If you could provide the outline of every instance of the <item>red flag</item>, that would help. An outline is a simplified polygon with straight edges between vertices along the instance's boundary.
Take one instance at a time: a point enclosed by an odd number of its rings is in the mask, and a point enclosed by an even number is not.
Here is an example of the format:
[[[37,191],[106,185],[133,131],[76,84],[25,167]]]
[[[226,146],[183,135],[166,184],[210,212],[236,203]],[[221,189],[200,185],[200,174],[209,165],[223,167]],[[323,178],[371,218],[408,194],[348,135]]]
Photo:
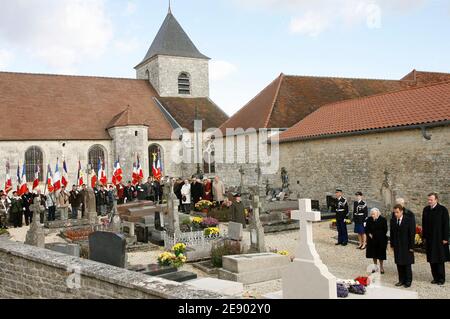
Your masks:
[[[138,184],[139,179],[139,175],[136,163],[133,163],[133,167],[132,180],[132,184],[134,185]]]
[[[97,184],[98,178],[97,180],[97,176],[94,169],[92,169],[91,174],[92,175],[90,180],[91,182],[91,188],[95,188]]]
[[[33,184],[33,186],[32,190],[35,190],[39,185],[40,181],[39,179],[40,169],[39,165],[36,165],[35,174]]]

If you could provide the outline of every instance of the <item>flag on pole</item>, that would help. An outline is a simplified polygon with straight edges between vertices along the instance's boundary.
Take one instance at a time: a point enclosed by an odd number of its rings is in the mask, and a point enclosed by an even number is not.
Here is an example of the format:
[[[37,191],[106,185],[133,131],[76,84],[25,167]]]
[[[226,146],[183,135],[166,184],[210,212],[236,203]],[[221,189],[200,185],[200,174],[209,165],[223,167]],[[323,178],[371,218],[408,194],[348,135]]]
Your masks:
[[[94,189],[96,187],[98,179],[97,180],[97,176],[94,168],[92,168],[91,171],[91,179],[90,177],[91,184],[91,188]]]
[[[63,159],[63,172],[61,180],[62,186],[63,184],[66,189],[68,184],[69,184],[68,173],[66,161],[67,160]]]
[[[9,160],[6,164],[6,172],[5,189],[5,193],[8,194],[12,189],[12,181],[10,175],[10,165]]]
[[[137,162],[133,163],[133,167],[132,180],[132,184],[134,185],[138,184],[138,182],[139,176],[137,167],[136,163]]]
[[[159,181],[161,179],[162,175],[161,163],[160,162],[158,153],[155,153],[151,155],[153,155],[152,168],[153,177]]]
[[[102,160],[100,159],[99,158],[98,167],[98,178],[101,184],[105,186],[107,185],[107,179],[106,172],[104,168],[104,164]]]
[[[137,164],[138,178],[138,182],[140,182],[144,179],[144,175],[142,166],[141,165],[139,155],[137,158]]]
[[[54,176],[53,177],[53,183],[54,191],[56,192],[60,190],[61,188],[61,175],[59,169],[59,159],[57,159],[57,162]]]
[[[80,186],[84,185],[84,175],[82,169],[81,163],[82,162],[78,161],[78,172],[77,177],[78,185]]]
[[[25,164],[23,164],[22,169],[21,182],[19,190],[19,196],[23,195],[24,194],[28,191],[28,188],[26,174],[26,168]]]
[[[40,166],[39,168],[40,164],[36,165],[35,173],[34,177],[33,186],[32,190],[34,190],[38,187],[40,182],[39,178],[40,172]]]
[[[113,184],[116,186],[122,182],[123,178],[123,171],[120,164],[120,159],[118,159],[115,164],[114,166],[114,170],[112,180]]]
[[[48,164],[47,173],[47,189],[49,193],[52,193],[54,191],[53,180],[53,176],[50,164]]]

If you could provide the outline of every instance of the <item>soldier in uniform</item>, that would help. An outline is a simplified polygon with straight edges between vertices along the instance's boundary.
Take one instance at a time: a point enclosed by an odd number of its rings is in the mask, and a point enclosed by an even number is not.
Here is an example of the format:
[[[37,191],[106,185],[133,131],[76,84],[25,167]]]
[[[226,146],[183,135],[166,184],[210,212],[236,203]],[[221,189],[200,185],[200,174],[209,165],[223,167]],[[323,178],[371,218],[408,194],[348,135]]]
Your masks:
[[[337,201],[336,214],[336,223],[338,234],[338,242],[336,246],[340,245],[347,246],[348,242],[348,237],[347,226],[345,221],[349,213],[349,208],[347,200],[343,196],[343,191],[340,189],[336,189],[336,197]]]
[[[363,196],[362,192],[357,192],[355,195],[357,196],[357,200],[354,203],[353,215],[353,219],[355,224],[355,233],[358,234],[359,244],[360,242],[358,249],[365,250],[367,245],[366,244],[365,224],[368,216],[368,209],[367,205],[363,200]]]

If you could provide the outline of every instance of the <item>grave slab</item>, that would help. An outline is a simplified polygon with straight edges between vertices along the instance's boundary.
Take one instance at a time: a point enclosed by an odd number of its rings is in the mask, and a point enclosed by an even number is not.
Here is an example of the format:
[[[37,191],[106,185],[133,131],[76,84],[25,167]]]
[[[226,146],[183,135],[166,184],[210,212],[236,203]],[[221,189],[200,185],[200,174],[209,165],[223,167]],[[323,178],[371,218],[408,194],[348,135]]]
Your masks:
[[[174,281],[180,283],[188,281],[197,279],[197,274],[185,271],[178,271],[180,272],[175,272],[162,275],[158,276],[157,277],[165,279],[170,281]]]
[[[241,283],[223,280],[212,278],[202,278],[187,282],[188,285],[201,289],[210,291],[230,296],[241,296],[244,292],[244,285]]]
[[[46,244],[45,247],[46,249],[54,251],[68,255],[76,257],[80,257],[80,246],[76,244],[55,243],[54,243],[50,244]]]
[[[147,267],[145,272],[143,273],[150,276],[159,276],[177,272],[178,271],[175,267],[167,266],[160,266],[156,264],[152,264]]]
[[[223,256],[223,267],[224,269],[232,272],[239,273],[257,271],[263,268],[271,268],[284,267],[289,265],[290,261],[289,257],[273,253],[260,253],[256,254],[251,254],[231,256]]]

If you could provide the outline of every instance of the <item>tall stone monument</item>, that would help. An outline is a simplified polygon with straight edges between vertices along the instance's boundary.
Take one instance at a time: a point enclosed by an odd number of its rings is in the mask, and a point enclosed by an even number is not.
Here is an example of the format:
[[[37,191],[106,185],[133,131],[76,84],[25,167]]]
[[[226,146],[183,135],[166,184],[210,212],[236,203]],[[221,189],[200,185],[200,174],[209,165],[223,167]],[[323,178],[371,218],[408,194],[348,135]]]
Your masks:
[[[98,215],[96,209],[96,201],[95,194],[92,188],[87,188],[86,199],[85,198],[86,204],[86,209],[85,213],[88,220],[90,224],[97,224],[98,222]]]
[[[165,183],[164,188],[164,192],[167,202],[166,213],[167,219],[167,223],[166,227],[169,232],[178,235],[181,231],[180,229],[179,214],[178,210],[179,202],[177,198],[176,200],[176,196],[173,191],[174,185],[174,181],[170,179],[170,182]]]
[[[327,267],[322,261],[315,248],[313,240],[313,223],[321,220],[321,213],[312,211],[310,199],[301,199],[299,202],[299,211],[292,211],[292,219],[300,220],[300,236],[299,245],[295,255],[296,257],[293,262],[283,274],[283,299],[337,299],[337,288],[336,279],[329,271]]]
[[[33,220],[31,224],[30,228],[27,233],[26,236],[25,244],[41,248],[45,248],[45,234],[44,229],[40,223],[40,213],[42,208],[40,204],[40,198],[36,197],[33,202],[33,203],[30,207],[33,213]]]
[[[256,252],[261,253],[266,252],[264,228],[261,223],[260,218],[260,211],[261,207],[259,194],[253,197],[253,212],[251,222],[249,226],[251,243],[250,248],[250,252]]]

